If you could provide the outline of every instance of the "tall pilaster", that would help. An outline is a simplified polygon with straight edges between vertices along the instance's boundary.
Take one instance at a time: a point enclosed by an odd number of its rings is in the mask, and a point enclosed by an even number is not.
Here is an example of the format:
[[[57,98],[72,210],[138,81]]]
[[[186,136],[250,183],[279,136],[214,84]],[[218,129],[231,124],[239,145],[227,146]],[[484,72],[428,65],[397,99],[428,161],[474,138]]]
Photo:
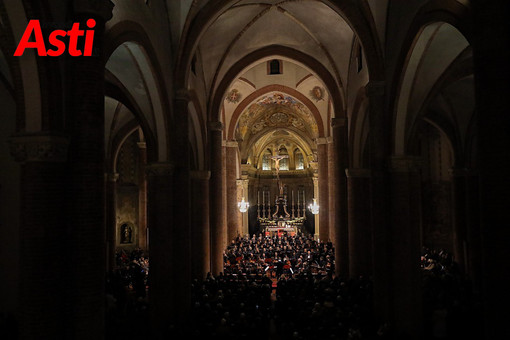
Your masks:
[[[347,177],[348,199],[348,229],[349,251],[349,272],[351,277],[356,278],[361,275],[368,276],[372,276],[372,236],[370,224],[370,189],[370,170],[364,169],[349,168],[345,170]]]
[[[175,295],[181,293],[175,290],[177,289],[175,281],[179,275],[170,275],[175,272],[173,235],[174,217],[174,166],[170,163],[156,163],[147,165],[148,197],[148,214],[150,251],[149,294],[150,320],[153,337],[157,339],[164,335],[168,327],[169,320],[175,320],[176,307]]]
[[[403,156],[391,158],[391,212],[392,216],[389,241],[391,250],[389,261],[391,277],[392,318],[394,327],[397,335],[404,335],[414,339],[421,339],[423,335],[422,294],[422,276],[420,266],[420,258],[421,246],[420,242],[421,194],[421,181],[419,169],[419,161],[410,157]]]
[[[109,272],[114,269],[116,264],[115,261],[116,261],[115,257],[117,234],[116,236],[117,228],[116,212],[117,202],[117,182],[119,177],[119,173],[110,173],[106,175],[106,232],[107,254],[107,268]]]
[[[245,198],[245,201],[249,203],[249,180],[247,179],[248,175],[243,175],[242,178],[237,180],[237,196],[238,202],[241,202],[243,197]],[[243,213],[239,212],[238,217],[238,227],[239,225],[238,231],[241,236],[249,235],[248,224],[248,211]]]
[[[319,214],[319,239],[325,242],[329,240],[329,187],[328,180],[329,182],[328,171],[328,146],[326,138],[318,138],[317,141],[318,167],[318,180],[319,192],[318,203],[320,207]]]
[[[148,250],[147,229],[147,180],[146,176],[147,156],[146,142],[137,143],[139,150],[139,176],[138,180],[139,194],[138,225],[139,229],[138,236],[138,246],[144,250]]]
[[[104,72],[103,43],[105,23],[112,17],[113,2],[107,0],[73,0],[72,21],[80,23],[80,27],[85,27],[88,20],[92,18],[97,22],[94,28],[94,43],[92,56],[68,58],[66,74],[68,83],[68,94],[71,99],[66,117],[66,127],[70,137],[69,154],[68,162],[69,166],[66,206],[65,210],[69,226],[67,236],[69,280],[67,287],[67,294],[69,298],[68,322],[71,333],[65,337],[76,339],[101,339],[104,335],[104,311],[106,262],[105,257],[106,252],[104,202],[105,187],[104,174],[105,165],[104,128]]]
[[[452,206],[453,210],[452,214],[453,220],[453,231],[454,253],[454,259],[465,273],[467,272],[466,251],[467,253],[467,223],[466,219],[467,215],[466,208],[466,179],[467,173],[466,169],[458,168],[454,168],[449,170],[452,186]]]
[[[237,169],[238,165],[237,158],[238,143],[235,141],[226,141],[226,181],[227,215],[227,245],[238,235],[240,226],[239,224],[240,214],[237,204],[238,193],[237,186]]]
[[[67,316],[67,297],[65,293],[68,271],[67,262],[67,222],[61,208],[65,201],[64,197],[66,169],[65,165],[69,142],[65,137],[46,135],[24,135],[11,138],[11,154],[16,161],[20,163],[21,172],[20,183],[21,203],[20,255],[19,300],[20,322],[19,327],[21,339],[58,339],[71,332],[69,325],[63,322]]]
[[[191,171],[193,212],[191,236],[192,242],[191,260],[192,268],[192,278],[204,279],[206,274],[210,271],[211,258],[210,255],[210,234],[209,213],[209,182],[211,173],[208,171]]]
[[[345,277],[349,276],[350,269],[349,266],[349,258],[350,254],[349,247],[348,207],[347,192],[347,180],[345,170],[348,166],[349,161],[348,152],[348,129],[347,118],[332,118],[331,124],[333,137],[333,144],[329,146],[334,149],[333,156],[334,169],[333,176],[330,180],[330,185],[329,190],[334,192],[334,227],[330,225],[330,229],[335,229],[333,241],[335,246],[336,254],[335,260],[336,262],[336,274]]]
[[[373,271],[374,291],[374,302],[377,322],[381,324],[390,323],[390,277],[388,273],[389,249],[387,235],[389,226],[390,196],[387,162],[390,154],[389,149],[389,126],[384,109],[385,105],[384,97],[385,91],[385,83],[381,81],[371,81],[365,88],[366,94],[369,100],[369,158],[371,172],[370,195],[372,238]]]
[[[312,178],[313,182],[313,197],[317,199],[319,196],[319,178],[318,178],[315,173]],[[320,228],[320,221],[319,214],[315,214],[317,215],[314,215],[314,222],[315,226],[314,237],[316,239],[320,238],[319,234]],[[307,198],[303,197],[303,217],[306,214],[305,209],[307,209],[307,204],[306,199]],[[320,203],[319,205],[319,210],[320,208]],[[312,203],[314,202],[309,202]]]
[[[223,126],[221,122],[209,122],[210,150],[210,167],[211,171],[210,190],[210,205],[211,261],[211,272],[215,275],[223,271],[223,256],[224,244],[226,243],[227,233],[226,225],[224,222],[224,210],[223,177],[222,170],[223,166],[222,151],[222,134]]]

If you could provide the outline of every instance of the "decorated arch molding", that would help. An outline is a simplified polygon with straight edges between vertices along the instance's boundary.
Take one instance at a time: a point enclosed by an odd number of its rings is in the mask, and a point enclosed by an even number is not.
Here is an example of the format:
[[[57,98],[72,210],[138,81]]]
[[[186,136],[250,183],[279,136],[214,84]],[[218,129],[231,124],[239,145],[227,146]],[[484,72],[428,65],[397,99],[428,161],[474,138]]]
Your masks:
[[[318,109],[309,99],[300,92],[292,88],[283,85],[273,84],[261,88],[253,92],[242,101],[236,108],[230,121],[227,138],[230,140],[234,139],[234,134],[236,125],[241,115],[244,111],[254,100],[267,93],[275,91],[286,93],[300,101],[310,110],[318,126],[319,137],[324,137],[324,126],[322,118]]]

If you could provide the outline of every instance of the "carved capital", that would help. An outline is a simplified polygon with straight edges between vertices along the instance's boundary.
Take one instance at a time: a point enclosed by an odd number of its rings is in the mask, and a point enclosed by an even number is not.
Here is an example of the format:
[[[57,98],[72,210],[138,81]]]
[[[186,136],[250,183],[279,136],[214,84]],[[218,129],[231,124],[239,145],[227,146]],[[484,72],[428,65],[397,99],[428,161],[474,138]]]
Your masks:
[[[369,98],[371,97],[378,96],[382,96],[384,95],[385,87],[385,82],[383,81],[371,81],[365,86],[365,90],[366,94]]]
[[[112,12],[115,5],[111,0],[74,0],[73,2],[75,14],[84,14],[89,15],[95,18],[100,18],[106,22],[112,18],[113,14]]]
[[[23,136],[17,136],[10,138],[9,142],[10,146],[10,153],[15,161],[24,163],[27,162],[65,162],[67,159],[69,143],[68,138],[60,136],[28,135]]]
[[[138,142],[137,145],[139,148],[140,149],[145,149],[147,148],[146,143],[147,142]]]
[[[348,168],[346,169],[345,170],[346,176],[349,178],[367,178],[371,177],[371,173],[370,169],[356,168]]]
[[[106,173],[105,176],[107,181],[110,182],[115,182],[117,181],[119,177],[119,173]]]
[[[186,89],[180,89],[176,91],[176,95],[175,99],[181,101],[190,102],[191,100],[191,95],[190,90]]]
[[[347,125],[347,118],[331,118],[331,127],[334,128],[346,127]]]
[[[422,166],[422,162],[419,157],[407,156],[393,156],[390,161],[390,170],[393,172],[418,172]]]
[[[190,176],[191,180],[205,180],[203,181],[209,180],[211,176],[211,172],[209,171],[194,170],[190,171]]]
[[[238,142],[233,140],[230,140],[225,142],[225,146],[231,148],[238,148],[239,146]]]
[[[169,163],[167,162],[165,163],[156,163],[148,164],[146,167],[146,172],[148,176],[172,176],[174,172],[175,167],[173,163]]]
[[[208,127],[209,131],[223,131],[223,126],[222,122],[216,121],[212,121],[208,122]]]
[[[317,145],[325,144],[329,143],[328,142],[327,138],[321,137],[317,138],[316,141]]]

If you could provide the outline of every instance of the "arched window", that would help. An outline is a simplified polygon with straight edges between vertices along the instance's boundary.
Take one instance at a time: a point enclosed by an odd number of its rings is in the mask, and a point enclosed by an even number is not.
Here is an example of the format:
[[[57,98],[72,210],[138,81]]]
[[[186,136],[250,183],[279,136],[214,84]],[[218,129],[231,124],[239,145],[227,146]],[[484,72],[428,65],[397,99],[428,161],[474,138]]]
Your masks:
[[[262,170],[271,170],[271,154],[267,152],[265,153],[264,153],[262,161]]]
[[[274,59],[268,62],[268,73],[269,75],[273,75],[282,74],[281,60]]]
[[[296,170],[304,170],[304,159],[303,155],[299,150],[297,153],[296,151],[295,162],[296,166]]]

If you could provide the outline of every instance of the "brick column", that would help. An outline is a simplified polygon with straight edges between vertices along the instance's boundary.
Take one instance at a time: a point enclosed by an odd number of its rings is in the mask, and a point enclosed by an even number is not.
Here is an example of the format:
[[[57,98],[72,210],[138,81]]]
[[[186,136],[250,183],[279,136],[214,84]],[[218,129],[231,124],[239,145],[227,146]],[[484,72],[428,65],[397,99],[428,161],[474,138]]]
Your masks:
[[[167,333],[170,322],[174,321],[175,303],[174,296],[179,293],[175,291],[175,279],[178,275],[174,266],[173,258],[174,254],[172,228],[174,224],[174,218],[173,213],[174,201],[174,166],[169,163],[156,163],[147,165],[148,195],[148,217],[150,252],[149,291],[150,320],[151,328],[157,338]]]
[[[223,166],[222,155],[222,132],[223,126],[221,122],[209,122],[209,137],[211,178],[210,183],[210,210],[211,254],[211,272],[215,275],[223,271],[223,256],[222,256],[227,235],[226,225],[224,222],[224,205],[223,182],[222,170]]]
[[[116,264],[115,261],[115,257],[117,234],[116,236],[117,226],[116,212],[117,192],[117,181],[119,177],[118,173],[110,174],[106,174],[106,232],[107,254],[107,268],[109,272],[114,269]]]
[[[356,278],[361,275],[368,276],[372,276],[372,239],[370,219],[370,170],[366,169],[355,169],[352,168],[344,170],[347,176],[348,200],[348,228],[349,250],[349,272],[351,277]]]
[[[335,150],[333,138],[328,138],[328,179],[329,177],[328,203],[329,219],[328,223],[330,227],[329,230],[329,239],[335,244],[336,235],[337,229],[336,231],[335,216],[336,212],[335,207],[337,200],[336,196],[338,193],[337,191],[338,179],[335,172],[337,165],[335,162]],[[338,249],[335,245],[335,251],[338,252]]]
[[[227,153],[226,148],[226,141],[222,139],[222,169],[221,167],[222,175],[222,187],[223,209],[222,215],[223,217],[223,223],[225,226],[226,234],[223,239],[222,250],[225,250],[226,246],[230,242],[228,234],[228,209],[227,178],[227,168],[226,157]]]
[[[144,250],[148,250],[147,235],[147,180],[146,175],[147,155],[146,142],[138,142],[139,154],[139,176],[138,180],[139,194],[139,215],[138,224],[139,228],[138,239],[138,246]]]
[[[391,250],[389,260],[391,277],[392,321],[397,336],[404,336],[414,339],[422,339],[423,331],[422,300],[422,278],[420,266],[420,255],[421,251],[420,234],[421,193],[420,189],[421,181],[417,159],[409,157],[394,157],[391,161],[391,212],[392,216],[389,241]]]
[[[389,156],[389,133],[390,129],[384,109],[385,105],[384,100],[385,86],[384,82],[370,82],[365,88],[369,103],[369,149],[371,177],[370,188],[370,194],[372,241],[374,293],[374,302],[377,324],[390,323],[390,277],[388,273],[389,258],[388,254],[389,250],[387,236],[388,229],[390,225],[389,220],[390,203],[389,198],[390,193],[387,166],[387,160]]]
[[[319,204],[319,214],[318,214],[314,215],[314,238],[317,239],[319,238],[320,222],[320,217],[319,219],[320,210],[320,206]],[[316,198],[318,202],[319,192],[319,180],[315,173],[312,178],[313,184],[313,198]],[[308,209],[308,204],[311,203],[313,204],[313,201],[307,202],[305,197],[304,199],[303,197],[303,216],[306,216],[306,209]]]
[[[86,23],[91,17],[96,21],[93,53],[92,57],[68,57],[66,76],[70,101],[66,118],[66,127],[70,137],[69,154],[69,167],[66,205],[65,209],[68,226],[68,233],[67,237],[69,281],[67,285],[67,292],[69,299],[68,321],[71,332],[66,337],[76,339],[101,339],[104,335],[104,312],[106,263],[105,259],[106,239],[104,203],[105,185],[104,177],[105,161],[104,130],[104,71],[103,42],[105,22],[112,17],[113,2],[107,1],[74,0],[73,5],[73,22],[79,22],[81,30],[86,27]]]
[[[237,157],[236,155],[238,147],[238,143],[234,141],[227,141],[226,146],[226,188],[227,210],[227,245],[238,236],[240,224],[239,226],[240,213],[237,204]]]
[[[193,209],[191,234],[192,244],[191,254],[192,272],[192,278],[203,279],[210,270],[211,257],[210,256],[210,250],[209,199],[209,182],[211,173],[208,171],[191,171]]]
[[[333,138],[333,144],[331,146],[334,150],[333,154],[335,167],[333,178],[330,179],[330,185],[329,190],[334,192],[334,206],[335,222],[334,227],[330,225],[330,229],[335,229],[335,238],[333,240],[336,252],[336,274],[345,277],[349,276],[350,269],[349,266],[349,238],[348,215],[347,180],[345,170],[348,166],[349,161],[348,152],[348,126],[346,118],[332,118],[331,122]]]
[[[191,200],[190,164],[189,119],[188,107],[191,97],[188,90],[181,89],[176,92],[176,97],[174,101],[175,118],[175,128],[172,134],[172,157],[175,161],[174,176],[174,203],[173,222],[171,226],[172,231],[172,235],[174,271],[177,275],[173,279],[175,290],[172,294],[175,294],[174,307],[173,313],[178,323],[184,323],[190,310],[191,290]]]
[[[467,215],[466,208],[466,179],[467,173],[466,169],[458,168],[454,168],[449,171],[451,177],[452,189],[452,204],[453,230],[454,256],[460,267],[466,274],[467,270],[466,256],[467,249],[467,230],[466,219]]]
[[[243,179],[237,180],[238,194],[238,202],[241,202],[243,195],[246,202],[249,202],[249,196],[250,198],[249,189],[249,180],[247,179],[248,175],[242,175]],[[249,230],[248,211],[244,213],[239,212],[238,216],[239,218],[238,225],[239,223],[239,231],[240,235],[244,236],[249,234]]]
[[[510,312],[506,308],[502,313],[500,306],[510,300],[510,267],[505,261],[509,256],[508,240],[510,239],[510,229],[508,225],[510,214],[508,194],[510,190],[510,185],[506,169],[510,169],[510,158],[508,154],[510,147],[510,139],[508,119],[508,109],[510,102],[510,85],[507,79],[510,69],[510,54],[507,48],[500,52],[499,46],[509,46],[510,36],[508,32],[508,21],[509,5],[508,1],[494,1],[472,0],[473,28],[474,26],[472,41],[474,62],[476,109],[475,120],[477,124],[478,156],[480,201],[480,220],[483,275],[482,279],[483,291],[485,339],[510,338],[510,330],[507,325]]]
[[[325,242],[329,240],[329,205],[328,200],[329,196],[328,157],[328,147],[326,138],[317,138],[318,168],[318,186],[319,192],[318,203],[320,207],[319,214],[319,239]]]
[[[56,339],[70,333],[69,325],[65,322],[67,318],[67,297],[65,293],[68,271],[67,262],[67,235],[65,214],[63,214],[62,207],[65,201],[64,197],[66,169],[64,163],[67,157],[68,140],[62,137],[45,135],[31,136],[16,136],[11,139],[11,153],[15,160],[21,163],[20,192],[21,196],[20,233],[20,270],[19,285],[20,338],[25,339]]]

